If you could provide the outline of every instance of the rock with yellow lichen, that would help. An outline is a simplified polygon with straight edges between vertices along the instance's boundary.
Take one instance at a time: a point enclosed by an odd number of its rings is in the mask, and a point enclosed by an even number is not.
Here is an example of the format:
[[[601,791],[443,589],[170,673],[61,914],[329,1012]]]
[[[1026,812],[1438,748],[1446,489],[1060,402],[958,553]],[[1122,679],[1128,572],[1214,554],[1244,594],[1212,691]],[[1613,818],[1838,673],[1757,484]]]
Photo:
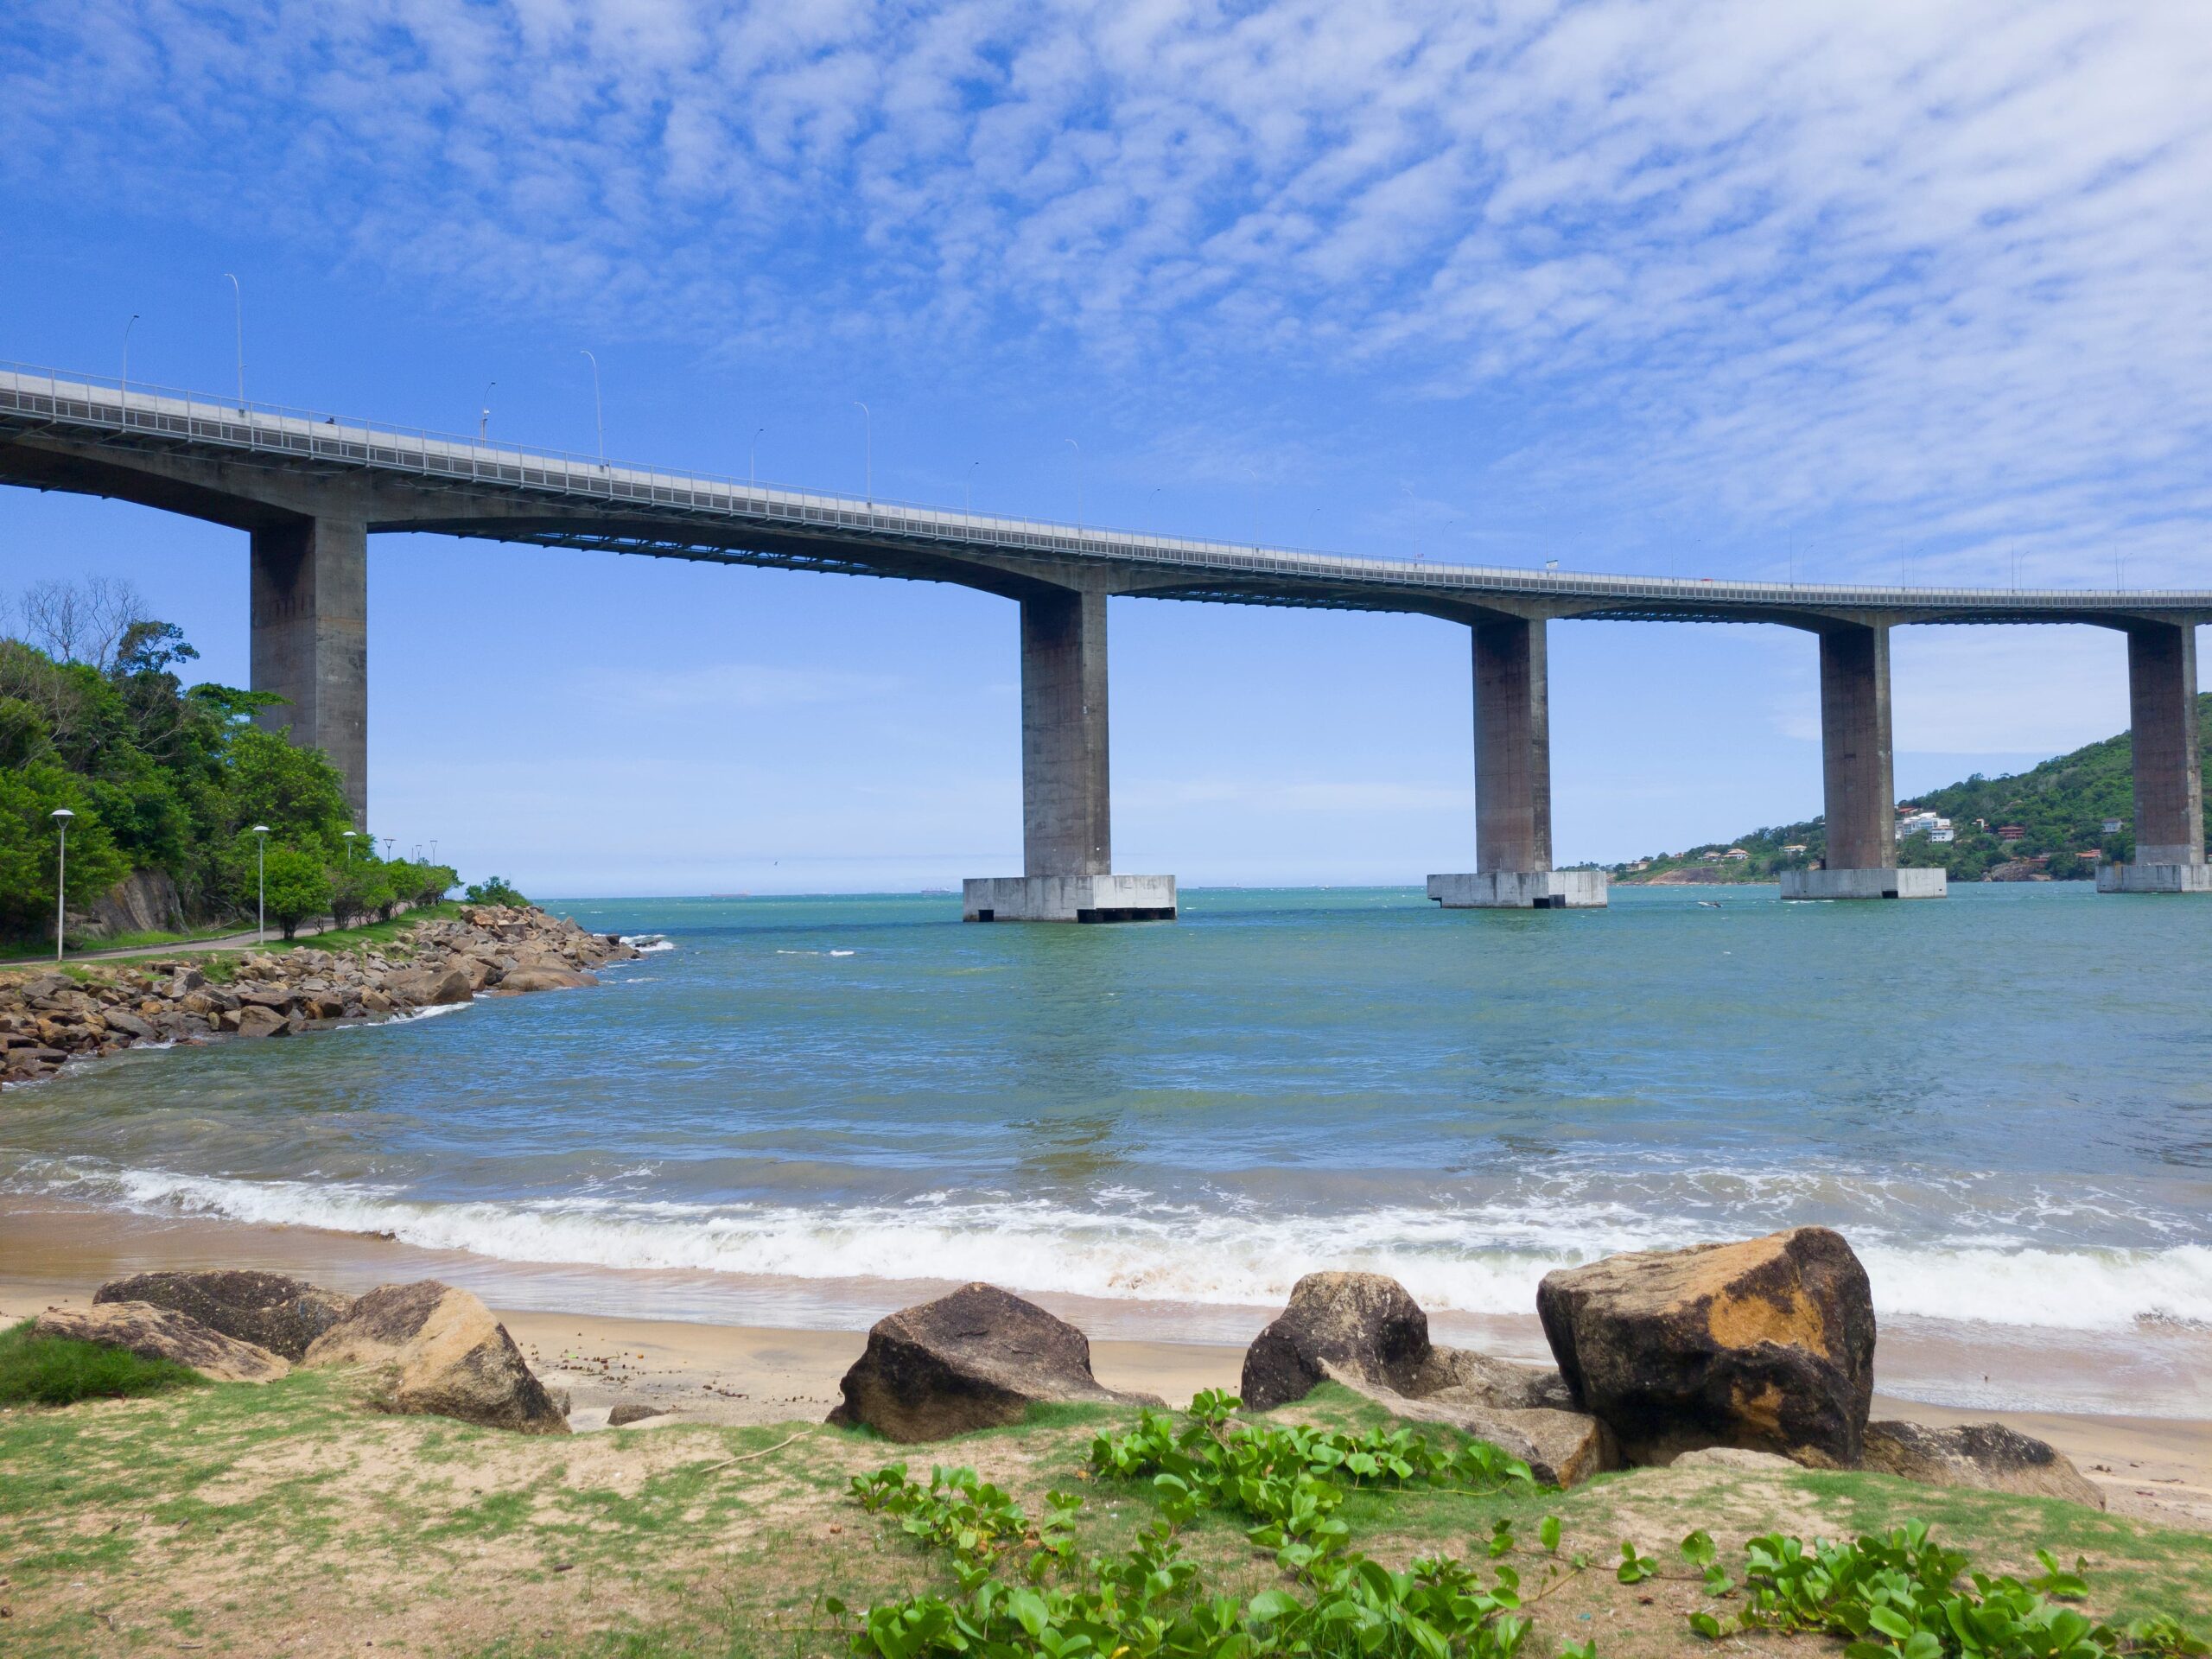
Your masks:
[[[1876,1325],[1867,1274],[1847,1241],[1829,1229],[1801,1228],[1761,1238],[1671,1251],[1627,1254],[1548,1274],[1539,1288],[1537,1311],[1575,1403],[1609,1425],[1631,1463],[1662,1464],[1690,1449],[1719,1446],[1781,1453],[1811,1467],[1849,1468],[1861,1459],[1871,1400]]]

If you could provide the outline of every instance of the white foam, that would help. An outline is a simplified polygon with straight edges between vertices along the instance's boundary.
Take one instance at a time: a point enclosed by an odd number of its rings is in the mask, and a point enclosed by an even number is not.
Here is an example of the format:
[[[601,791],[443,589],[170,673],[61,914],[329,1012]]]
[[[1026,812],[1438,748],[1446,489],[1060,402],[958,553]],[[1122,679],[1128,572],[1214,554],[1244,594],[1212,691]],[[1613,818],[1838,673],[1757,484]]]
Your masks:
[[[1015,1289],[1206,1305],[1280,1306],[1297,1277],[1323,1266],[1389,1273],[1432,1311],[1525,1314],[1544,1272],[1621,1249],[1696,1242],[1697,1231],[1661,1228],[1646,1217],[1583,1212],[1566,1246],[1559,1217],[1514,1218],[1495,1210],[1386,1207],[1332,1216],[1255,1214],[1247,1205],[1128,1203],[1084,1211],[1046,1200],[929,1198],[910,1203],[832,1205],[634,1200],[578,1195],[539,1200],[426,1203],[394,1186],[296,1180],[251,1181],[147,1170],[53,1172],[40,1186],[144,1211],[396,1235],[408,1243],[507,1261],[630,1268],[683,1268],[808,1279],[988,1279]],[[2158,1249],[2061,1249],[1949,1242],[1911,1245],[1861,1234],[1857,1243],[1882,1314],[2081,1331],[2123,1330],[2146,1318],[2212,1327],[2212,1247],[2193,1243]]]
[[[422,1020],[461,1012],[473,1006],[473,1001],[427,1006],[402,1014],[394,1014],[385,1020],[363,1023],[377,1027],[394,1026]]]
[[[620,936],[620,943],[634,947],[641,955],[673,950],[677,947],[663,935],[656,933]]]

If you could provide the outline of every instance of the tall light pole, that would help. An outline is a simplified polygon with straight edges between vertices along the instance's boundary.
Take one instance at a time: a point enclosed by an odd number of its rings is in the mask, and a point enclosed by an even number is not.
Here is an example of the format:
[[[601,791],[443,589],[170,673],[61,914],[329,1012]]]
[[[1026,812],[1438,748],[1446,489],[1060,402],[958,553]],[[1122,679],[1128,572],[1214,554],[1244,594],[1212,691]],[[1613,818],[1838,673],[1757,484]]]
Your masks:
[[[861,409],[864,417],[864,478],[867,502],[872,509],[873,503],[872,466],[872,412],[864,402],[854,400],[855,406]]]
[[[122,349],[122,372],[119,385],[119,402],[127,406],[129,342],[131,330],[137,321],[140,320],[138,314],[133,314],[127,323],[123,334]],[[125,417],[127,424],[127,409]]]
[[[600,464],[603,472],[607,467],[603,419],[603,404],[601,401],[599,367],[594,356],[588,349],[580,348],[581,353],[586,356],[591,365],[594,399],[594,408]]]
[[[242,289],[234,273],[225,273],[226,277],[233,283],[238,406],[241,415],[247,413],[243,362],[243,332]]]
[[[396,837],[387,836],[383,838],[385,845],[385,858],[389,861],[391,853],[391,849],[396,841]]]
[[[357,838],[359,832],[349,830],[341,833],[346,844],[346,853],[347,865],[350,870],[353,861],[353,841]]]
[[[969,471],[963,480],[963,512],[972,516],[972,486],[975,471],[981,466],[980,460],[972,461]]]
[[[486,383],[480,414],[480,442],[485,442],[488,435],[489,399],[492,392],[496,387],[496,379]]]
[[[757,428],[748,446],[748,488],[756,487],[757,439],[769,429],[764,425]]]
[[[266,838],[270,828],[265,824],[256,823],[251,830],[257,836],[257,944],[265,944],[265,855]]]
[[[1084,516],[1083,493],[1082,451],[1077,442],[1071,437],[1063,440],[1075,451],[1075,463],[1077,505],[1076,527],[1080,536]]]
[[[54,810],[50,816],[56,823],[58,834],[57,874],[56,944],[55,959],[58,964],[62,961],[66,921],[66,843],[67,830],[74,815],[71,809],[60,808]]]

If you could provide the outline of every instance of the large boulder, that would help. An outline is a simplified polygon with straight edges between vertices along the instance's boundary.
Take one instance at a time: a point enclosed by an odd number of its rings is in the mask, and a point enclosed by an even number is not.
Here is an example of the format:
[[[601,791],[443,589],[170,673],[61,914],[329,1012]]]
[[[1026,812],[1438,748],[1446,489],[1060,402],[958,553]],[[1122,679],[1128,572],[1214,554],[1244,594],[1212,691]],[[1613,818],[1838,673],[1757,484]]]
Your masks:
[[[432,1280],[375,1288],[355,1302],[346,1318],[317,1336],[304,1357],[306,1365],[366,1367],[384,1375],[392,1409],[407,1414],[435,1414],[529,1433],[566,1433],[566,1419],[505,1331],[475,1295]]]
[[[170,1360],[215,1381],[260,1383],[285,1376],[290,1368],[282,1357],[260,1346],[225,1335],[186,1313],[144,1302],[110,1301],[80,1310],[50,1310],[39,1317],[33,1328],[35,1335],[72,1339],[124,1350],[143,1358]]]
[[[183,1313],[223,1335],[252,1344],[295,1363],[303,1358],[311,1342],[349,1313],[351,1299],[301,1280],[277,1274],[250,1270],[151,1271],[104,1284],[92,1298],[96,1306],[121,1302],[144,1303]]]
[[[397,976],[394,988],[406,1001],[417,1006],[442,1006],[469,1002],[474,995],[468,972],[459,967],[444,966],[419,969]]]
[[[1086,1402],[1159,1404],[1156,1400],[1107,1390],[1092,1375],[1088,1339],[1081,1331],[1032,1304],[994,1286],[976,1282],[933,1301],[903,1309],[878,1321],[869,1332],[866,1350],[842,1379],[842,1402],[829,1415],[832,1424],[867,1424],[894,1441],[918,1442],[1020,1421],[1033,1403]]]
[[[1264,1329],[1246,1351],[1239,1392],[1247,1409],[1263,1411],[1303,1398],[1335,1370],[1341,1376],[1407,1394],[1433,1352],[1426,1313],[1397,1281],[1382,1274],[1330,1270],[1305,1275],[1294,1287],[1287,1309]]]
[[[1548,1274],[1539,1287],[1537,1311],[1576,1405],[1605,1420],[1634,1463],[1664,1463],[1681,1451],[1713,1445],[1776,1452],[1810,1466],[1843,1468],[1859,1462],[1871,1398],[1876,1326],[1867,1274],[1844,1238],[1826,1228],[1802,1228],[1760,1238],[1671,1251],[1627,1254]]]
[[[520,994],[595,986],[600,982],[591,972],[565,968],[524,967],[508,973],[501,979],[497,988],[500,994]]]
[[[2104,1510],[2106,1496],[2063,1455],[2048,1444],[1993,1421],[1939,1428],[1900,1421],[1868,1423],[1865,1435],[1861,1467],[1940,1487],[1971,1487],[2027,1496],[2062,1498]]]

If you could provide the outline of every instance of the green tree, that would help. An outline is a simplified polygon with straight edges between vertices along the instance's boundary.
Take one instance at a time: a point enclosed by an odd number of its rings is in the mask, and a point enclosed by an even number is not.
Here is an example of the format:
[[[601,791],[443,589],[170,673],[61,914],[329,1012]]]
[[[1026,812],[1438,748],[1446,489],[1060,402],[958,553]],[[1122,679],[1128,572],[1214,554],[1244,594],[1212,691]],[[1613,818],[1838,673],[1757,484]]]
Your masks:
[[[299,923],[331,910],[334,887],[328,869],[320,854],[282,846],[269,849],[265,856],[265,900],[268,917],[279,925],[286,940],[295,938]]]
[[[470,884],[465,890],[465,898],[471,905],[524,906],[529,903],[525,897],[501,877],[493,876],[482,883]]]
[[[51,813],[66,807],[77,815],[68,828],[67,857],[67,898],[73,907],[92,903],[129,873],[128,861],[118,852],[79,781],[53,764],[0,769],[0,931],[24,938],[49,929],[54,910],[60,837]]]

